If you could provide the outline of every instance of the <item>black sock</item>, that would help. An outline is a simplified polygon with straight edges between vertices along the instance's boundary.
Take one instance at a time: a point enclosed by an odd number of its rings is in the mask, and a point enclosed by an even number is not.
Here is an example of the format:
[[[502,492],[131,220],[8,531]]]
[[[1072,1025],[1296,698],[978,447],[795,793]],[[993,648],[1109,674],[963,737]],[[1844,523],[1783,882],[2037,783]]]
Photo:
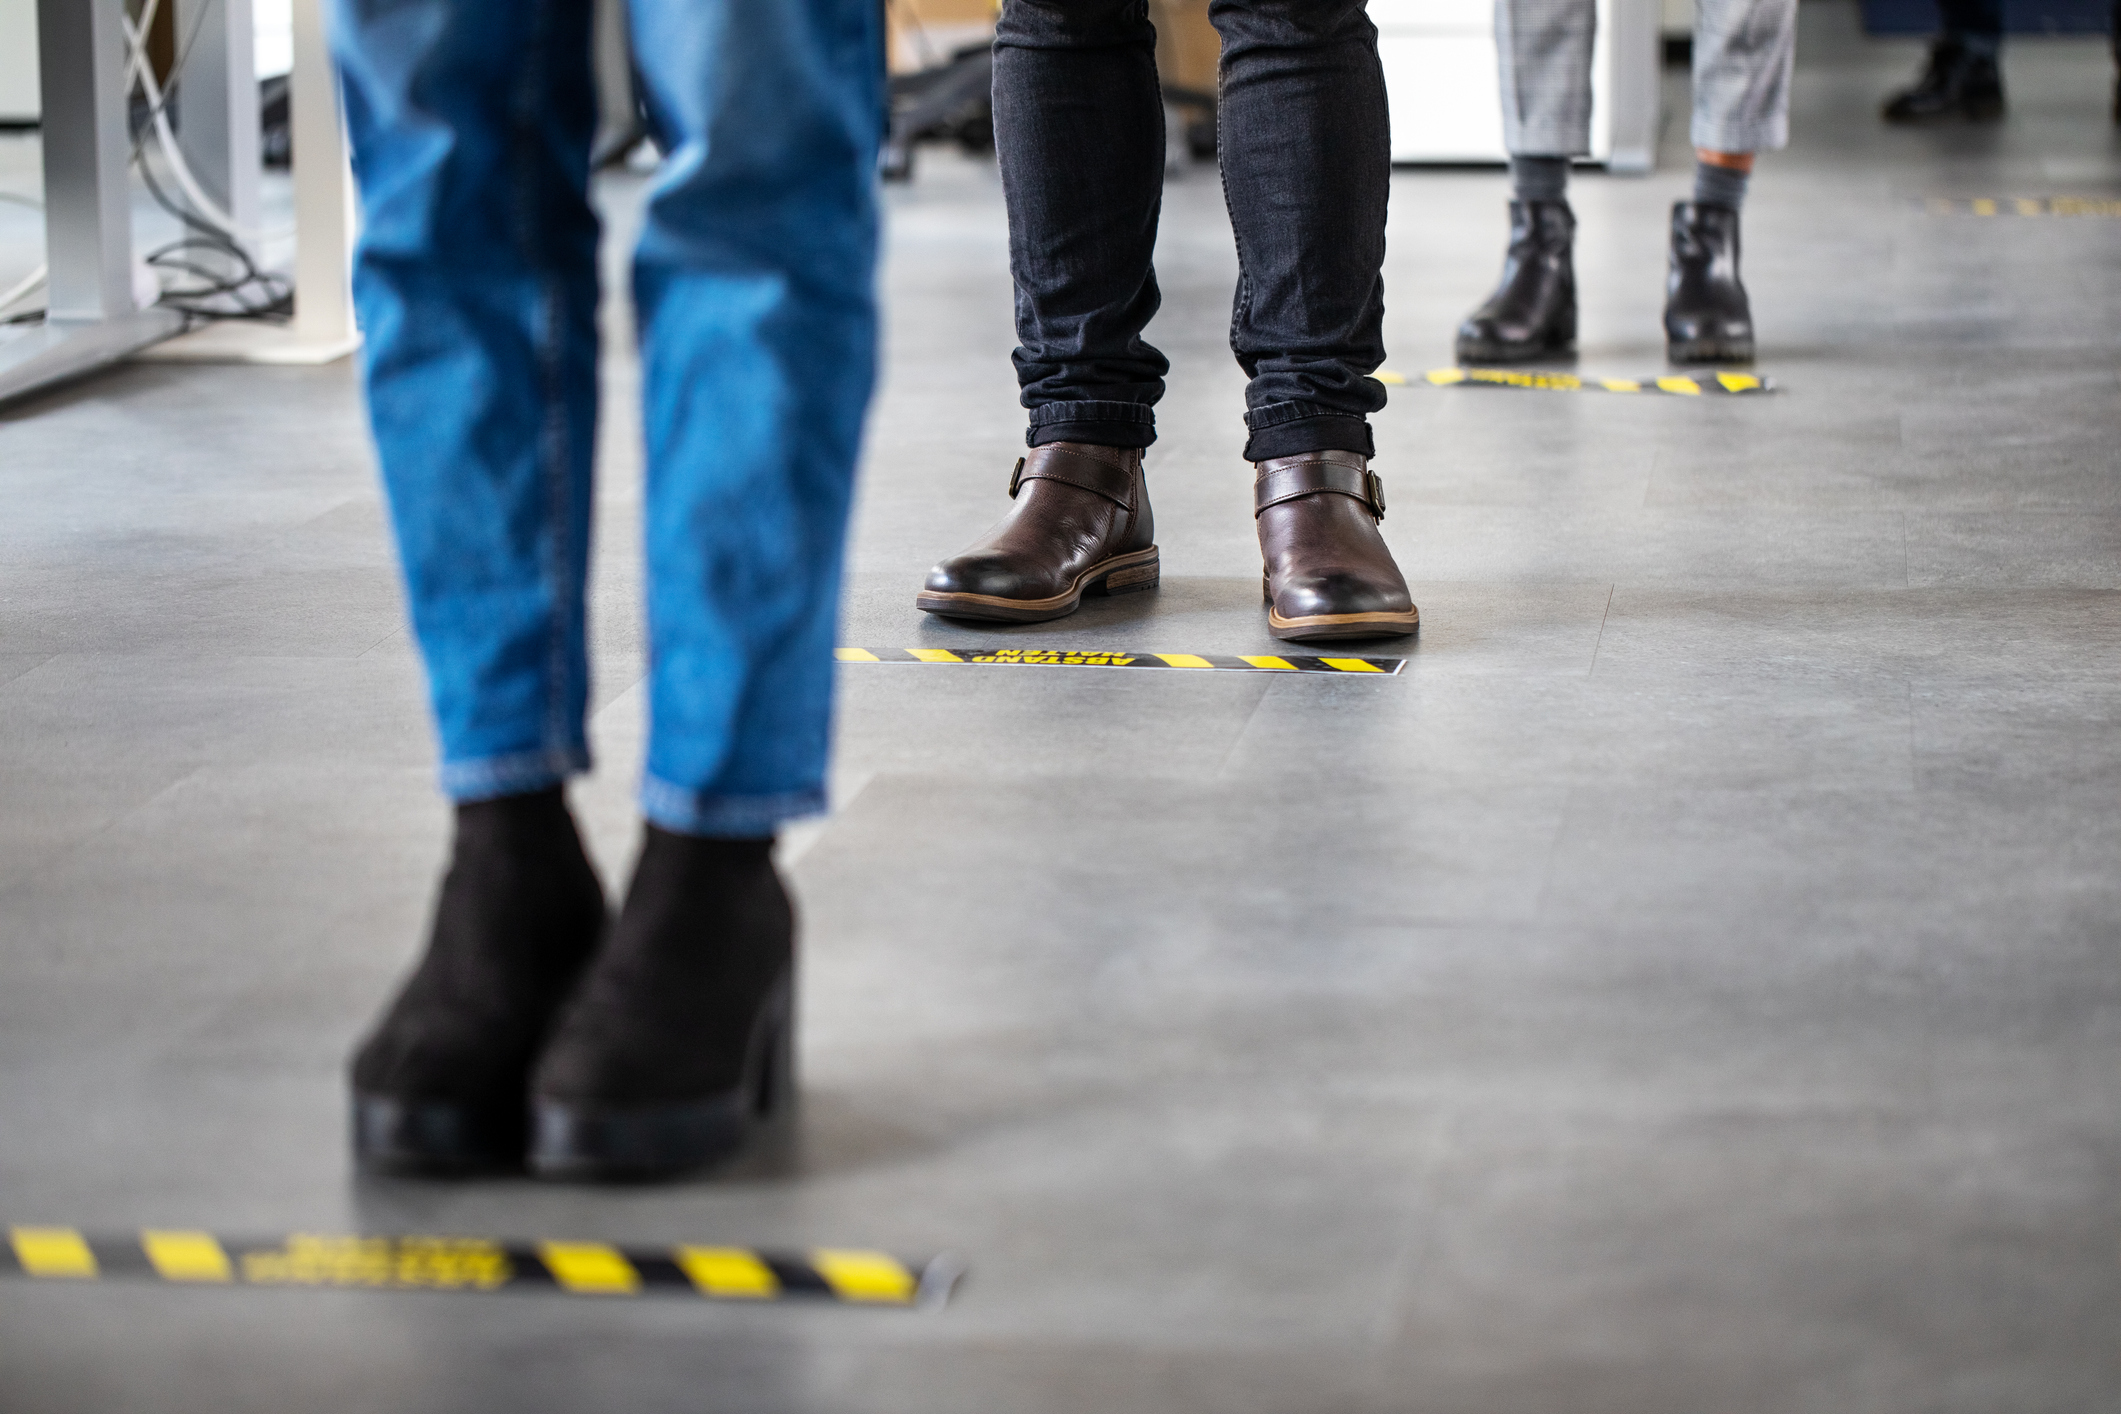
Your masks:
[[[1697,160],[1693,199],[1698,204],[1722,206],[1734,210],[1742,210],[1749,183],[1749,171]]]
[[[1570,158],[1554,156],[1532,156],[1512,155],[1509,160],[1514,198],[1519,201],[1565,202],[1570,168]]]

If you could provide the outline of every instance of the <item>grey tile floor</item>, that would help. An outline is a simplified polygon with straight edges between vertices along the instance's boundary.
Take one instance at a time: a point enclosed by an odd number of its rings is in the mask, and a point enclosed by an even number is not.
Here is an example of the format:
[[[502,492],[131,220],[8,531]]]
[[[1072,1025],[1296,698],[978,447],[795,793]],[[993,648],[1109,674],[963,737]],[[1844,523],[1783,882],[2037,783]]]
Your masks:
[[[0,1410],[46,1411],[674,1411],[1169,1414],[2076,1414],[2121,1406],[2121,466],[2121,222],[1924,216],[1920,195],[2118,194],[2106,58],[2093,43],[2014,43],[2010,121],[1990,131],[1888,132],[1872,115],[1917,48],[1862,40],[1839,0],[1807,0],[1794,147],[1764,161],[1747,219],[1748,275],[1778,397],[1720,400],[1406,389],[1377,420],[1393,540],[1426,615],[1406,673],[1390,680],[872,665],[845,670],[835,816],[787,841],[807,920],[803,1122],[795,1142],[704,1183],[624,1191],[356,1181],[342,1146],[341,1060],[416,945],[445,831],[350,371],[135,366],[0,414],[0,1221],[259,1232],[377,1230],[954,1250],[973,1275],[946,1313],[0,1284]],[[992,170],[938,153],[890,204],[888,372],[873,424],[843,642],[888,647],[993,642],[1224,653],[1273,651],[1258,607],[1236,374],[1222,346],[1234,262],[1212,172],[1187,171],[1168,190],[1157,338],[1177,362],[1151,470],[1165,556],[1164,588],[1005,634],[923,621],[909,601],[922,570],[993,519],[1017,444],[1003,227]],[[607,871],[627,865],[640,698],[631,366],[614,362],[597,589],[599,770],[576,794]],[[1491,171],[1397,175],[1389,276],[1391,368],[1447,364],[1450,330],[1497,267],[1504,183]],[[1683,118],[1672,121],[1659,176],[1579,179],[1585,372],[1658,372],[1663,210],[1683,189]]]

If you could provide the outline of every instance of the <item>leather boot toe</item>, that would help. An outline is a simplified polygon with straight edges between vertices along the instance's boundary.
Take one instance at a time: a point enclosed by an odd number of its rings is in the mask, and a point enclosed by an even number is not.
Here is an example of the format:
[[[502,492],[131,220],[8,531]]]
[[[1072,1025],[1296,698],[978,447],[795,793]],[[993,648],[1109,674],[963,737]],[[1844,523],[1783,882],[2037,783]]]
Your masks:
[[[1014,504],[1006,517],[971,548],[933,567],[915,603],[919,609],[946,617],[983,621],[1030,622],[1059,618],[1075,611],[1085,593],[1121,593],[1155,588],[1160,578],[1160,565],[1139,450],[1058,441],[1031,450],[1017,465],[1008,488]]]

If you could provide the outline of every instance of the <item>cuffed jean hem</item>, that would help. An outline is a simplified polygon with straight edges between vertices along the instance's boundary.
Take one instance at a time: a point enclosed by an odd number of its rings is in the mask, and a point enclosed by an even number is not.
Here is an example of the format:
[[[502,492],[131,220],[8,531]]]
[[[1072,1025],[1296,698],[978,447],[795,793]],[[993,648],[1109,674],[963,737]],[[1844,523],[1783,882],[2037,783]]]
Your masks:
[[[1025,444],[1035,447],[1063,440],[1125,448],[1147,448],[1156,440],[1154,413],[1149,405],[1123,401],[1090,400],[1042,404],[1031,409]]]
[[[591,769],[591,757],[586,747],[572,746],[446,763],[440,768],[439,781],[443,793],[455,802],[466,803],[543,790]]]
[[[1325,450],[1348,450],[1370,457],[1375,456],[1373,431],[1366,420],[1358,416],[1338,414],[1305,416],[1253,429],[1243,455],[1245,460],[1255,462]]]
[[[712,838],[771,838],[786,821],[826,813],[827,796],[822,787],[769,795],[738,796],[695,791],[647,775],[640,786],[640,807],[645,820],[673,833]]]

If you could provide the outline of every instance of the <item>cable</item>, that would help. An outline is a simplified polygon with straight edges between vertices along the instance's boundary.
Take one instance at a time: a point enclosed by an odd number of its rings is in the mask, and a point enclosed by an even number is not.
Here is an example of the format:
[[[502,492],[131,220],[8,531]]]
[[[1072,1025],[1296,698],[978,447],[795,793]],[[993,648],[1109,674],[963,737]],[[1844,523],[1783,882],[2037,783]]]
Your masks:
[[[0,311],[3,311],[42,285],[46,279],[49,267],[41,263],[31,273],[15,286],[0,295]]]
[[[128,51],[126,92],[143,89],[149,105],[149,124],[133,138],[132,160],[153,200],[192,233],[147,254],[144,262],[156,270],[187,275],[202,283],[165,290],[157,303],[199,320],[228,319],[286,320],[292,316],[293,290],[286,277],[260,270],[243,241],[263,238],[259,232],[244,231],[200,189],[173,135],[167,113],[204,20],[203,10],[180,48],[166,88],[156,82],[146,51],[146,38],[161,0],[145,0],[137,24],[121,15]],[[174,199],[156,178],[145,141],[151,131],[189,208]],[[223,274],[185,256],[204,252],[217,256],[235,266],[235,274]]]

